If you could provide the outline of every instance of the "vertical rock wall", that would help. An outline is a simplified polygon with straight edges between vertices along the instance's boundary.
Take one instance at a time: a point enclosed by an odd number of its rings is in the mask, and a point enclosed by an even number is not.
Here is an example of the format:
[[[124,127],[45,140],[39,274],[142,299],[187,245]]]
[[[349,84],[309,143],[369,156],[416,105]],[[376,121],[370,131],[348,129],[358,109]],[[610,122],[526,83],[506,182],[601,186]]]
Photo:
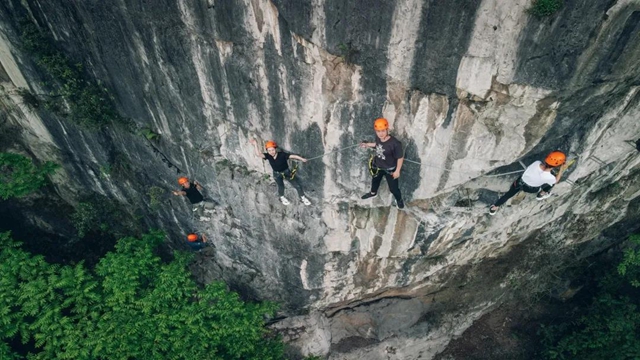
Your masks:
[[[540,20],[528,15],[529,1],[465,0],[419,0],[373,1],[311,0],[71,1],[12,0],[0,4],[0,56],[4,104],[12,105],[5,122],[23,129],[16,138],[36,156],[65,164],[57,190],[72,204],[79,190],[92,190],[144,210],[147,225],[166,229],[177,248],[186,230],[206,231],[216,248],[200,257],[196,271],[204,279],[222,278],[247,295],[281,302],[286,316],[310,312],[307,317],[291,318],[277,325],[303,353],[333,353],[335,358],[428,358],[509,292],[506,279],[525,275],[509,257],[543,242],[549,251],[588,242],[594,252],[631,231],[638,216],[638,154],[626,141],[640,138],[640,2],[633,0],[566,0],[560,13]],[[40,80],[48,80],[20,47],[18,22],[24,17],[35,21],[73,60],[84,63],[89,74],[110,88],[121,114],[161,135],[155,143],[115,126],[96,132],[88,131],[41,110],[30,110],[22,103],[15,89],[45,92]],[[372,120],[381,115],[389,118],[394,135],[404,142],[407,158],[400,181],[409,208],[397,212],[385,187],[378,198],[362,202],[358,197],[368,188],[367,153],[351,146],[373,137]],[[551,198],[541,203],[528,196],[489,219],[485,210],[518,174],[506,175],[558,148],[577,160]],[[314,205],[304,208],[288,187],[293,206],[285,207],[278,203],[267,165],[253,155],[248,139],[274,139],[284,148],[315,160],[300,166],[299,175]],[[211,221],[196,221],[182,199],[168,197],[160,210],[150,211],[146,190],[151,186],[175,188],[176,169],[202,182],[220,206]],[[115,151],[127,154],[134,169],[126,179],[100,176],[100,168]]]

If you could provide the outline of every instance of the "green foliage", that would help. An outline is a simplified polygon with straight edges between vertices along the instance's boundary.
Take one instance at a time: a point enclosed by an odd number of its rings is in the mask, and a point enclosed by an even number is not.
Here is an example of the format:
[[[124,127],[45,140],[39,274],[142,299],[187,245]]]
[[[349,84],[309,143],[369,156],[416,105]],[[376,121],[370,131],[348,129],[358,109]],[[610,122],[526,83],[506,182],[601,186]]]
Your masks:
[[[626,250],[623,259],[617,268],[618,274],[628,280],[630,284],[634,287],[640,287],[640,252],[637,247],[640,247],[640,235],[634,235],[630,237],[630,242],[634,245]]]
[[[14,353],[8,345],[9,344],[3,343],[5,342],[0,342],[0,359],[7,360],[21,359],[21,357]]]
[[[36,25],[26,20],[21,22],[21,39],[23,47],[36,58],[36,62],[57,85],[55,91],[51,92],[45,102],[46,108],[60,115],[66,116],[73,121],[88,128],[99,128],[111,123],[122,121],[113,104],[113,98],[108,92],[106,88],[100,84],[85,79],[82,68],[82,64],[73,64],[69,58],[57,49],[52,39],[39,30]]]
[[[533,0],[533,6],[529,10],[530,13],[538,18],[542,18],[547,17],[557,12],[561,8],[563,4],[563,0]]]
[[[357,53],[350,42],[346,44],[342,43],[338,44],[337,47],[339,52],[339,56],[341,56],[346,64],[352,64],[354,60],[356,53]]]
[[[28,90],[29,89],[23,88],[18,88],[16,92],[22,99],[22,103],[29,107],[30,108],[34,109],[40,107],[40,99]]]
[[[0,198],[4,200],[14,197],[22,197],[38,189],[47,183],[47,176],[55,171],[59,166],[51,162],[46,162],[38,167],[28,158],[18,154],[6,152],[0,154]]]
[[[188,271],[189,255],[179,254],[170,263],[163,263],[153,250],[165,238],[162,233],[154,232],[138,238],[127,237],[119,241],[114,252],[107,254],[97,265],[94,272],[87,270],[83,264],[72,266],[59,266],[46,263],[42,257],[25,253],[6,233],[0,236],[0,338],[5,341],[20,339],[24,343],[33,342],[37,350],[28,355],[32,359],[282,359],[283,344],[269,337],[265,326],[265,315],[273,314],[277,307],[271,303],[243,303],[235,293],[229,292],[224,284],[217,282],[198,288]]]
[[[154,186],[150,187],[147,193],[149,197],[150,205],[151,209],[155,211],[159,209],[164,201],[163,199],[164,195],[166,192],[164,189],[157,186]]]
[[[140,129],[139,133],[143,136],[148,140],[152,141],[156,141],[160,139],[160,135],[155,132],[149,128],[147,127]]]
[[[100,169],[100,176],[101,178],[105,178],[108,177],[111,173],[111,166],[110,164],[106,164],[101,166],[100,165],[99,171]]]
[[[125,180],[130,178],[133,168],[130,160],[127,154],[119,151],[114,151],[110,157],[109,164],[107,165],[108,169],[109,175],[112,175],[121,180]]]
[[[617,271],[610,271],[599,280],[599,288],[592,301],[585,311],[569,321],[556,325],[542,327],[543,343],[545,349],[543,355],[548,359],[608,359],[612,360],[635,359],[640,358],[640,294],[637,289],[640,272],[640,253],[638,249],[640,242],[640,236],[636,235],[631,237],[632,247],[625,252],[624,258],[617,267]]]
[[[139,228],[138,219],[132,216],[130,212],[125,210],[126,206],[103,196],[94,195],[84,199],[78,203],[70,217],[73,224],[77,231],[80,238],[84,237],[89,233],[93,232],[101,234],[109,234],[113,235],[117,238],[133,233],[139,233]]]

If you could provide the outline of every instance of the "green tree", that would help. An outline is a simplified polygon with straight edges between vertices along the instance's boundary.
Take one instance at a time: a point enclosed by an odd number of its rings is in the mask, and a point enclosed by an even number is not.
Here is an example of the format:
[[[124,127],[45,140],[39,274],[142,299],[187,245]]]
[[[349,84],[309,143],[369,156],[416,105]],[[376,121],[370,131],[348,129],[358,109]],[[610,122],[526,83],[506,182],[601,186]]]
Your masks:
[[[530,13],[538,18],[543,18],[552,15],[560,10],[563,5],[563,0],[533,0],[532,7],[528,9]]]
[[[591,303],[582,314],[576,318],[561,324],[542,328],[544,350],[543,355],[548,359],[577,359],[594,360],[607,359],[611,360],[640,359],[640,294],[638,290],[640,286],[640,235],[635,235],[630,238],[631,245],[625,252],[624,257],[616,268],[598,280],[598,290]]]
[[[119,241],[114,252],[108,253],[91,272],[82,263],[72,266],[60,266],[46,263],[42,256],[34,256],[26,252],[6,233],[0,236],[2,251],[0,257],[0,336],[4,340],[20,338],[24,344],[34,342],[36,350],[27,355],[31,359],[281,359],[283,352],[283,343],[270,337],[264,326],[265,315],[272,315],[277,307],[271,303],[244,303],[222,283],[216,282],[201,288],[193,280],[187,268],[190,258],[188,254],[180,253],[170,262],[163,262],[154,252],[154,248],[165,239],[163,233],[153,232],[138,238],[127,237]],[[11,355],[6,345],[0,348],[0,356],[5,351]]]
[[[126,120],[120,117],[113,103],[114,99],[103,85],[91,78],[80,63],[74,63],[63,52],[59,50],[51,37],[30,21],[24,18],[21,22],[21,43],[24,49],[35,58],[37,64],[53,81],[55,90],[51,91],[46,97],[45,106],[56,113],[66,116],[76,123],[91,129],[97,129],[114,122],[123,124]]]
[[[22,197],[38,189],[46,184],[48,175],[54,172],[59,166],[51,162],[47,162],[37,167],[30,158],[17,154],[8,152],[0,152],[0,198],[4,200],[14,197]]]

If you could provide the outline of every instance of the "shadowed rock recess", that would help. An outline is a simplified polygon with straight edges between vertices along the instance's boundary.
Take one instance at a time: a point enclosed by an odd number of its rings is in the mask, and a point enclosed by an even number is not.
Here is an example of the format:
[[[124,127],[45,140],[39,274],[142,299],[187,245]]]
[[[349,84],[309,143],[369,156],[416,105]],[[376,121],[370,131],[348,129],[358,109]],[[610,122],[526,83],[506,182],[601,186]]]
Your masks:
[[[314,354],[334,359],[428,359],[444,349],[449,341],[515,292],[513,284],[535,281],[535,274],[522,267],[543,253],[562,261],[563,249],[580,247],[585,257],[620,241],[639,226],[640,210],[640,157],[634,145],[640,134],[640,3],[636,0],[565,0],[560,12],[539,20],[526,12],[532,3],[524,0],[156,0],[152,1],[6,0],[0,4],[1,151],[15,150],[64,165],[54,179],[58,201],[73,205],[88,191],[103,195],[142,217],[147,226],[167,230],[172,248],[182,248],[185,233],[194,229],[206,233],[216,246],[199,254],[193,271],[203,282],[222,279],[247,297],[281,302],[283,319],[273,325],[293,347],[292,357]],[[25,19],[37,25],[88,77],[108,88],[120,116],[131,120],[130,126],[112,124],[97,130],[86,129],[27,101],[19,89],[45,94],[53,82],[20,43],[21,24]],[[407,210],[398,212],[384,183],[379,197],[364,202],[358,197],[369,188],[368,153],[352,145],[373,137],[372,121],[382,115],[390,121],[393,134],[406,144],[406,159],[400,182],[407,202]],[[518,175],[508,175],[557,148],[576,160],[548,200],[539,203],[533,196],[513,200],[491,218],[486,210]],[[288,208],[278,202],[268,165],[254,156],[248,139],[275,139],[283,148],[310,158],[327,154],[300,166],[298,174],[313,204],[306,208],[287,184]],[[179,172],[198,180],[220,205],[210,221],[195,221],[184,199],[170,196]],[[50,234],[65,235],[69,227],[31,207],[24,217]],[[125,176],[100,170],[119,156],[128,159]],[[151,206],[148,191],[153,185],[168,191],[160,206]],[[142,136],[132,129],[147,129],[156,136]],[[17,213],[1,204],[3,214]]]

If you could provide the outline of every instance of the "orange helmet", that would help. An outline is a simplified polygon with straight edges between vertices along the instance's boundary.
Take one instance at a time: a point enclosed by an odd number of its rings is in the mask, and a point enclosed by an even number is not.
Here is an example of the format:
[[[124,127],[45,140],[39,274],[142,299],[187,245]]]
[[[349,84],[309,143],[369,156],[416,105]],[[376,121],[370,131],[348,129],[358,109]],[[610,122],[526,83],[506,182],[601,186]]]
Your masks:
[[[566,155],[562,152],[558,151],[553,151],[547,155],[546,160],[545,158],[545,163],[550,166],[553,167],[559,166],[565,163],[566,159]]]
[[[186,177],[181,177],[178,179],[178,183],[181,185],[183,185],[189,182],[189,179]]]
[[[194,234],[195,233],[190,233],[189,235],[188,233],[187,240],[190,242],[194,242],[198,240],[198,235]]]
[[[389,124],[386,118],[379,118],[375,120],[374,125],[374,130],[378,131],[382,130],[386,130],[389,129]]]
[[[265,149],[271,148],[275,148],[277,147],[277,143],[274,141],[270,140],[265,143]]]

